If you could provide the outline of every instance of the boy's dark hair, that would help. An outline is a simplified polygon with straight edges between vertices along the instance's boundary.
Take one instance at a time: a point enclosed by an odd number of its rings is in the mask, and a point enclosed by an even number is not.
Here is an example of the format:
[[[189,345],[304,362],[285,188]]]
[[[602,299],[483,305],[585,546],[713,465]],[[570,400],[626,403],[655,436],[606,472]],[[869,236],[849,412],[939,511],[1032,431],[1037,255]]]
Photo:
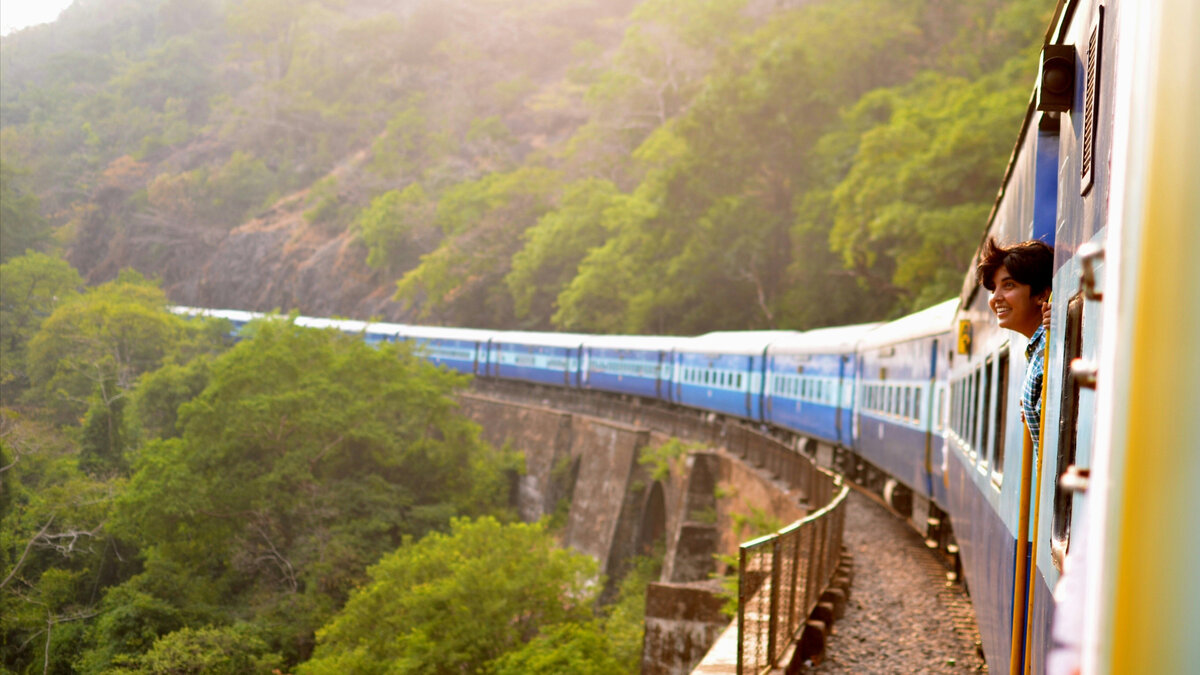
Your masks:
[[[1041,241],[1031,240],[1005,247],[998,245],[993,237],[988,237],[984,245],[976,270],[977,280],[987,291],[994,291],[994,276],[1001,267],[1005,268],[1016,281],[1031,286],[1031,296],[1036,296],[1051,287],[1053,272],[1053,248]]]

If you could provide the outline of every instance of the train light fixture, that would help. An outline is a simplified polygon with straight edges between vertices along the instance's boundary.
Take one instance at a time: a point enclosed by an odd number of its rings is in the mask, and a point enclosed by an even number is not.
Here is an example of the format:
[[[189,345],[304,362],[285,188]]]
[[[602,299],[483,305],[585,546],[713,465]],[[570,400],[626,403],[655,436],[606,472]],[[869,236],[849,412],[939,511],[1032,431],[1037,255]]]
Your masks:
[[[970,355],[972,342],[972,324],[970,320],[960,320],[957,333],[957,354]]]
[[[1037,89],[1037,110],[1049,112],[1066,112],[1071,109],[1074,95],[1075,61],[1075,48],[1070,45],[1046,45],[1043,49],[1041,59],[1041,74]]]

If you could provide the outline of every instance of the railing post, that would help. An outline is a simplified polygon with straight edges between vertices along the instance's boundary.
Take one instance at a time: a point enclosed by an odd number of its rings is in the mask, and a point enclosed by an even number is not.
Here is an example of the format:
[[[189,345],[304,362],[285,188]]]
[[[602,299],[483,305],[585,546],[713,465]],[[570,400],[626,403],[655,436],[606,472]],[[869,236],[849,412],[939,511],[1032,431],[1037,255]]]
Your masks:
[[[741,675],[744,671],[746,635],[746,605],[748,593],[746,572],[747,558],[747,550],[739,547],[738,576],[738,607],[737,611],[738,631],[737,662],[737,674]]]
[[[780,537],[776,536],[772,541],[771,562],[771,583],[769,607],[768,642],[767,655],[769,664],[775,666],[777,650],[776,640],[779,615],[780,569],[779,561],[780,555]]]

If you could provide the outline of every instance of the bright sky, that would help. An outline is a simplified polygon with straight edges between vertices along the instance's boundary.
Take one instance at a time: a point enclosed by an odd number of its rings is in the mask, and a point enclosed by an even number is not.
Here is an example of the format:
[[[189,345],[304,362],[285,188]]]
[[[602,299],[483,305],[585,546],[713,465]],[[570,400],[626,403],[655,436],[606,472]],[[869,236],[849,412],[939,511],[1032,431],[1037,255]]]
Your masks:
[[[50,22],[56,20],[63,9],[70,5],[73,0],[0,0],[0,35],[6,35],[13,31],[32,25]]]

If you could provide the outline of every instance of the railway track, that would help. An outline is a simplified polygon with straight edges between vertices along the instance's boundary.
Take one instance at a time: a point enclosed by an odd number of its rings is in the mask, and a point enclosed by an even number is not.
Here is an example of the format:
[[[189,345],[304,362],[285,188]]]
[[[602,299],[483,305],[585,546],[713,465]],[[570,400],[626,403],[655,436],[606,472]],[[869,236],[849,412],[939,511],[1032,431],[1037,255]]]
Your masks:
[[[979,647],[980,639],[973,606],[961,582],[952,580],[942,560],[927,548],[922,538],[872,494],[859,489],[851,491],[844,540],[855,560],[855,575],[845,616],[835,624],[821,661],[805,668],[809,673],[953,673],[988,672]]]

